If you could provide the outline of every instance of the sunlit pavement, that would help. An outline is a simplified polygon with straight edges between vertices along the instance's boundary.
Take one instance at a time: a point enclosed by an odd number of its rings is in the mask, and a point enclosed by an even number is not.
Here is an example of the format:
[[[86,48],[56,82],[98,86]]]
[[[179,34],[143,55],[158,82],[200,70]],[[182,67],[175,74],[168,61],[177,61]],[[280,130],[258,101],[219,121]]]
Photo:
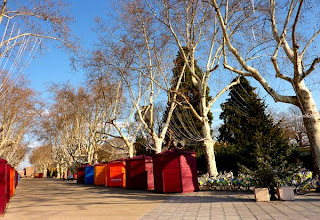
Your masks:
[[[212,191],[203,191],[191,193],[179,194],[169,194],[165,195],[144,191],[122,189],[99,186],[80,185],[75,183],[75,181],[64,181],[52,179],[23,179],[18,187],[16,193],[12,199],[5,215],[2,219],[79,219],[139,219],[143,220],[156,219],[202,219],[243,219],[247,220],[254,219],[293,219],[297,220],[304,219],[320,219],[320,193],[313,192],[304,196],[296,196],[296,201],[283,201],[265,202],[255,203],[253,193]]]
[[[253,193],[213,191],[201,191],[192,193],[172,196],[165,202],[143,216],[140,220],[155,219],[184,219],[188,220],[191,219],[204,220],[211,219],[218,220],[222,219],[231,220],[242,219],[246,220],[257,219],[275,219],[279,220],[292,219],[298,220],[303,219],[309,219],[320,220],[320,193],[313,192],[304,196],[296,196],[296,201],[283,201],[261,202],[255,202]]]

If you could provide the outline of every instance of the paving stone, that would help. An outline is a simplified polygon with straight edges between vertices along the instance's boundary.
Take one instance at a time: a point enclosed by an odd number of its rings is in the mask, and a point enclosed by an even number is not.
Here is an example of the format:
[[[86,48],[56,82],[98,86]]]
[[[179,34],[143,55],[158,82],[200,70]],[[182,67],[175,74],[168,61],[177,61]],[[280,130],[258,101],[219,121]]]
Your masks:
[[[185,216],[184,218],[183,216],[183,220],[196,220],[198,218],[196,217]]]
[[[265,220],[274,219],[272,216],[268,215],[255,215],[256,219],[261,220]]]
[[[233,215],[229,216],[226,216],[226,220],[241,220],[241,217],[237,215]]]

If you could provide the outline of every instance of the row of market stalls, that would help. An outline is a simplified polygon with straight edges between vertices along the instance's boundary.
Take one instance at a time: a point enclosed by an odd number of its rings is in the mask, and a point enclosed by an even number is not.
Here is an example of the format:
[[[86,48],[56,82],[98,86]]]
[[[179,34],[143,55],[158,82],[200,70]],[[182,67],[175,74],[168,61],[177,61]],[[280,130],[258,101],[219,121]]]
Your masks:
[[[128,189],[151,190],[162,193],[181,192],[192,192],[198,190],[197,172],[195,152],[174,150],[170,150],[165,152],[152,156],[139,156],[127,159],[116,160],[106,163],[97,164],[93,166],[87,165],[79,167],[77,175],[77,183],[96,185],[102,185],[112,187],[119,187]]]
[[[9,164],[8,164],[6,160],[0,159],[0,216],[4,214],[6,208],[9,202],[11,197],[13,196],[15,192],[15,188],[17,187],[18,183],[20,180],[20,176],[16,170]]]

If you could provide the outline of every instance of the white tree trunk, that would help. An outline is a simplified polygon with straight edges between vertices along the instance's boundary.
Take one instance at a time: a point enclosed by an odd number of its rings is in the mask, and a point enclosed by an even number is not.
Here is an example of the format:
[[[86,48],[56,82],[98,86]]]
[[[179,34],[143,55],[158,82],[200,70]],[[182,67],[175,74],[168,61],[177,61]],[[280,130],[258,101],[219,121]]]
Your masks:
[[[217,169],[214,151],[214,141],[211,136],[210,131],[211,131],[208,118],[206,117],[204,117],[202,129],[204,139],[205,137],[204,143],[206,154],[207,164],[207,168],[210,176],[215,176],[218,174]]]
[[[98,159],[98,155],[96,151],[94,153],[94,164],[97,164],[99,162]]]
[[[60,179],[61,177],[61,176],[60,173],[61,175],[60,170],[60,166],[58,162],[56,166],[57,172],[57,179]]]
[[[156,155],[157,153],[161,153],[162,149],[162,144],[163,140],[160,138],[156,138],[158,137],[154,138],[155,146],[155,151]]]
[[[300,108],[303,114],[303,118],[304,124],[306,128],[308,137],[310,144],[314,164],[316,173],[319,173],[320,165],[320,116],[310,90],[306,87],[303,81],[296,87],[296,92],[299,97],[301,107]]]
[[[127,144],[129,156],[131,159],[134,155],[134,147],[132,142],[131,142],[127,143]]]
[[[43,171],[43,177],[47,177],[47,166],[44,166]]]

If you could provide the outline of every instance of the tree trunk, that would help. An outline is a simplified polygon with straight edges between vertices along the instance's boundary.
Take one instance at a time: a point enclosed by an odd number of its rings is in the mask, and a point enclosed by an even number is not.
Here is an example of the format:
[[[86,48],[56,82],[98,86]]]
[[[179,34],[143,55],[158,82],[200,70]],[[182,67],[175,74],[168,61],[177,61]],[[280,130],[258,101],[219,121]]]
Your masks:
[[[96,151],[94,153],[94,164],[95,164],[99,163],[98,159],[98,155]]]
[[[304,123],[306,127],[308,137],[310,144],[312,154],[313,162],[315,170],[316,173],[319,174],[320,164],[320,122],[319,117],[304,117]]]
[[[155,153],[158,154],[156,153],[161,153],[162,149],[162,144],[163,140],[159,138],[154,138],[155,146]]]
[[[44,166],[43,171],[43,177],[47,177],[47,166]]]
[[[89,165],[92,165],[93,161],[93,151],[92,146],[90,146],[88,152],[87,161]]]
[[[60,178],[65,178],[64,166],[62,164],[60,167]]]
[[[128,150],[129,156],[129,158],[132,158],[134,155],[134,150],[133,143],[131,142],[129,143],[127,143]]]
[[[306,87],[303,81],[296,87],[296,92],[299,97],[300,103],[300,110],[302,111],[304,124],[306,128],[309,141],[311,149],[313,160],[315,171],[318,175],[319,174],[320,164],[320,116],[310,90]]]
[[[204,139],[205,138],[204,142],[205,152],[206,150],[207,168],[210,176],[215,176],[218,174],[217,169],[214,151],[214,141],[211,136],[210,131],[211,130],[210,128],[209,121],[207,117],[204,117],[202,129]]]
[[[56,164],[57,174],[57,179],[60,179],[61,178],[60,171],[60,167],[59,163]]]

